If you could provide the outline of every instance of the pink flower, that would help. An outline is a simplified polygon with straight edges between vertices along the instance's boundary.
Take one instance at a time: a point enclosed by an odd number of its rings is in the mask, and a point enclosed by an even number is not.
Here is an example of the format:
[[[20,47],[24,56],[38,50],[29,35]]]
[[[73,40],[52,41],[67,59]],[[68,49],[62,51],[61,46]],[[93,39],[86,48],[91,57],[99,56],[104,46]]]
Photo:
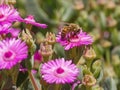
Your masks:
[[[5,25],[0,25],[0,34],[5,34],[9,33],[9,27],[12,25],[10,24],[3,24]]]
[[[14,38],[18,37],[18,36],[20,32],[20,30],[19,29],[11,28],[10,27],[9,32],[12,36]]]
[[[15,65],[23,60],[27,58],[28,52],[28,48],[25,42],[23,42],[19,39],[12,38],[14,39],[8,39],[1,41],[0,42],[0,69],[10,69]]]
[[[78,86],[80,83],[80,81],[75,81],[77,82],[73,83],[72,88],[72,90],[75,90],[76,86]]]
[[[63,60],[65,59],[63,58],[60,59],[52,60],[48,62],[43,64],[41,68],[42,77],[46,82],[51,83],[61,84],[70,83],[74,82],[74,81],[77,77],[79,73],[79,71],[75,64],[74,63],[73,65],[71,60],[67,61]]]
[[[19,29],[11,28],[11,24],[9,22],[8,24],[0,25],[0,34],[6,34],[10,33],[13,38],[18,37],[20,30]]]
[[[38,23],[35,21],[33,16],[31,15],[28,16],[28,17],[23,20],[23,22],[25,22],[27,24],[31,24],[38,27],[43,28],[47,28],[47,25],[46,24],[42,24]]]
[[[15,21],[20,21],[21,19],[21,18],[17,10],[12,7],[11,7],[7,5],[0,5],[0,24],[2,25],[6,23],[11,23]]]
[[[42,56],[40,52],[38,51],[37,50],[34,54],[34,60],[39,61],[41,62],[42,58]]]
[[[55,41],[59,42],[63,47],[64,45],[65,50],[68,50],[74,47],[79,47],[79,46],[92,44],[93,40],[91,36],[87,34],[85,33],[87,32],[83,32],[81,29],[81,31],[76,33],[72,32],[66,34],[65,38],[62,38],[61,33],[61,32],[58,34],[56,39],[58,39]]]

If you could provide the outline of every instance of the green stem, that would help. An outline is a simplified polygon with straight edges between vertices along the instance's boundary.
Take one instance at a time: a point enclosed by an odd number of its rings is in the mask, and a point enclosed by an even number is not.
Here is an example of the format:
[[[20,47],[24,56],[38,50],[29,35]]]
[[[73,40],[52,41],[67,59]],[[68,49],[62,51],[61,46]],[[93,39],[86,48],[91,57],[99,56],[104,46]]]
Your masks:
[[[53,90],[61,90],[61,86],[62,85],[58,84],[56,86],[55,84],[55,89]]]
[[[86,64],[89,70],[91,70],[91,68],[92,60],[86,60]]]
[[[110,52],[108,47],[106,50],[106,58],[107,64],[110,64]]]
[[[43,56],[43,62],[48,62],[52,57],[52,55],[48,56]]]
[[[86,86],[86,90],[92,90],[92,87],[88,86]]]
[[[34,90],[42,90],[42,89],[38,87],[34,77],[31,71],[30,70],[29,75],[30,79],[34,88]]]

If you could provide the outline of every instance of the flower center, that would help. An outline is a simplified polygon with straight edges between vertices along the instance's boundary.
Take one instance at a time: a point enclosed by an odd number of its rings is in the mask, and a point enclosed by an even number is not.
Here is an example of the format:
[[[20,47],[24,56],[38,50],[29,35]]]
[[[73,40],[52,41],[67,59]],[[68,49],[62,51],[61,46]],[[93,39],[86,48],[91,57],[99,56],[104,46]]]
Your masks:
[[[0,21],[4,21],[6,18],[3,14],[0,14]]]
[[[79,41],[79,37],[75,35],[75,36],[70,37],[70,42],[78,42]]]
[[[59,69],[58,67],[56,71],[59,75],[60,74],[64,73],[64,68],[63,70],[60,66]]]
[[[9,51],[4,54],[4,55],[6,58],[10,58],[12,56],[12,52]]]
[[[1,18],[3,18],[5,16],[1,14],[0,17]]]
[[[10,51],[8,51],[4,53],[4,60],[7,61],[13,60],[15,57],[15,56],[14,52]]]

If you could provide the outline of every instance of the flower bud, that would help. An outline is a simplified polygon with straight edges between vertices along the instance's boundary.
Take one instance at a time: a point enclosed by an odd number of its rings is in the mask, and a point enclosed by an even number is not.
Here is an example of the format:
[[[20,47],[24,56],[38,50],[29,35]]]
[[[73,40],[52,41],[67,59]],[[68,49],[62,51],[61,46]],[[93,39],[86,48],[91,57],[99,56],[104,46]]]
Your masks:
[[[85,75],[82,80],[82,83],[86,86],[92,86],[96,84],[96,79],[91,75]]]
[[[117,25],[117,21],[111,17],[107,17],[107,26],[110,28],[115,27]]]
[[[86,60],[93,60],[96,56],[96,54],[92,47],[89,48],[87,47],[84,53],[84,55],[83,55]]]
[[[23,30],[21,35],[21,39],[24,41],[25,41],[29,48],[29,52],[34,53],[34,52],[36,48],[34,41],[31,34],[30,33],[28,29],[24,30],[26,31]]]
[[[16,0],[8,0],[8,4],[12,4],[12,5],[16,4]]]
[[[112,65],[105,65],[104,68],[104,77],[116,77],[116,74]]]
[[[112,45],[110,41],[105,40],[101,40],[101,45],[105,48],[107,48],[111,46]]]
[[[52,45],[49,45],[46,41],[40,44],[40,51],[42,56],[49,56],[53,54]]]
[[[115,9],[116,6],[114,0],[113,2],[112,0],[108,2],[106,6],[107,9],[111,10]]]
[[[92,36],[94,42],[100,39],[101,37],[100,33],[98,29],[99,28],[95,28],[92,32],[90,32],[91,37]]]
[[[45,37],[44,36],[41,32],[37,32],[39,33],[36,33],[35,37],[36,39],[36,43],[39,44],[43,42],[44,42]]]
[[[74,8],[77,10],[82,10],[84,8],[84,4],[83,3],[81,0],[75,0],[74,4]]]
[[[120,65],[120,60],[119,55],[115,54],[117,55],[112,55],[112,61],[114,62],[112,62],[114,66]]]
[[[102,63],[101,60],[98,60],[94,62],[92,66],[93,70],[96,70],[96,68],[101,67]]]
[[[106,0],[97,0],[98,5],[103,6],[106,4]]]
[[[56,38],[54,33],[48,32],[47,31],[46,37],[46,41],[50,44],[54,44],[56,42]]]
[[[92,66],[94,77],[98,77],[101,71],[102,67],[102,61],[100,60],[98,60],[94,62]]]

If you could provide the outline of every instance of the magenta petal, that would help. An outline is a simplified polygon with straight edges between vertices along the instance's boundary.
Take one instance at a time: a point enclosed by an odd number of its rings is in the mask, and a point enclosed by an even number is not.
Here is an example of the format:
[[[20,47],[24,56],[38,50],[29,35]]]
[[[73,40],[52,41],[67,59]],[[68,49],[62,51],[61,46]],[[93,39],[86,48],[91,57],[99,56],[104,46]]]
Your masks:
[[[42,77],[46,82],[50,83],[63,84],[68,83],[72,83],[77,77],[79,73],[79,71],[76,65],[71,63],[72,61],[71,60],[67,61],[66,62],[64,58],[60,58],[62,59],[57,59],[48,61],[48,62],[43,64],[40,71],[41,71],[42,75]],[[71,66],[72,64],[72,68]]]
[[[23,60],[27,58],[28,52],[28,48],[25,42],[23,42],[19,39],[11,38],[13,39],[8,39],[1,41],[0,42],[0,69],[10,69],[15,65]]]

